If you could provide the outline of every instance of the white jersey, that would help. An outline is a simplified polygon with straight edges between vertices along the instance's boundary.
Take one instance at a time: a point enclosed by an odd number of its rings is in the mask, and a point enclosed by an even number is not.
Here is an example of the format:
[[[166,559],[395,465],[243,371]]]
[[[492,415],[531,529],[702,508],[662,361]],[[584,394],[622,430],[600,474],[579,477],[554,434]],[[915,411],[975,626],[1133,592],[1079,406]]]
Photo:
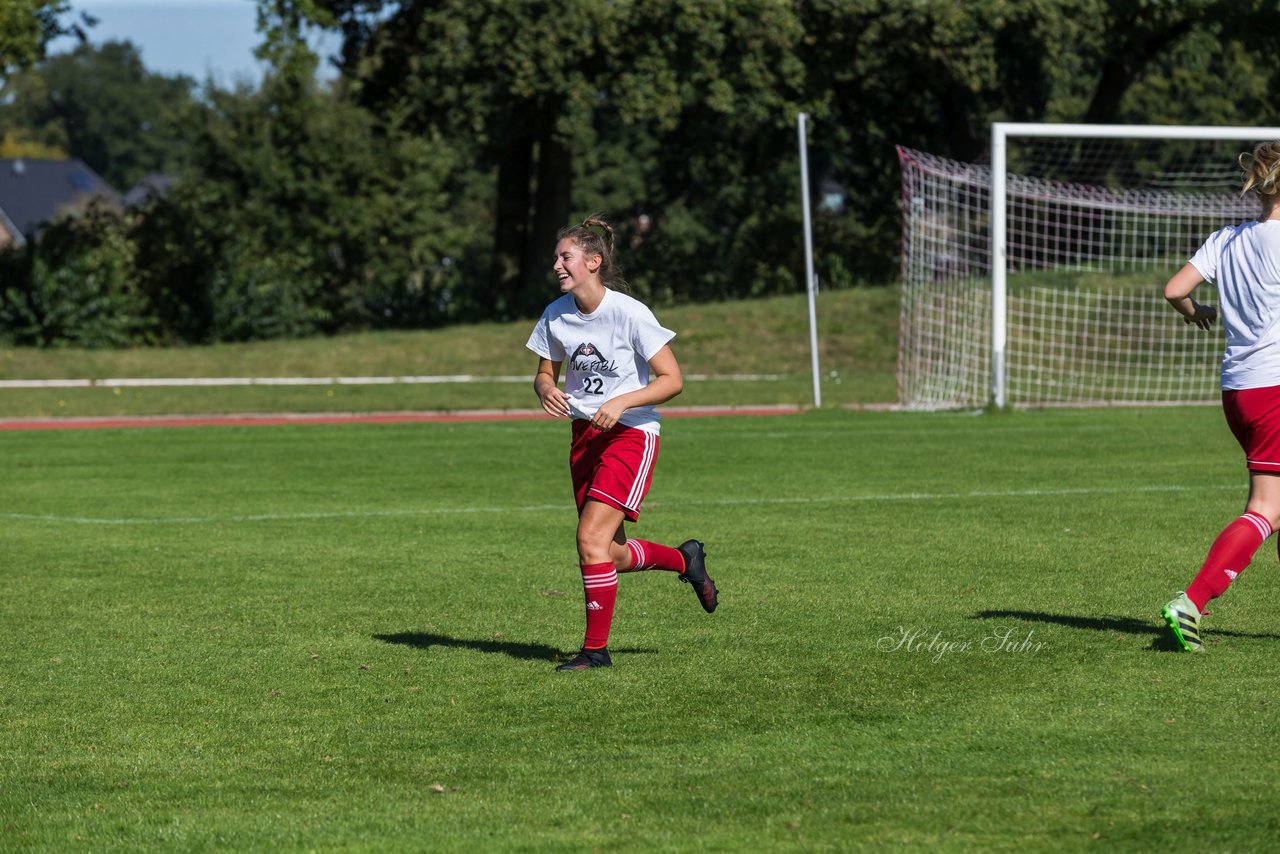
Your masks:
[[[1219,312],[1228,340],[1221,371],[1221,388],[1231,390],[1280,385],[1280,221],[1250,221],[1225,227],[1213,233],[1189,261],[1203,277],[1216,285],[1219,296]]]
[[[565,364],[565,388],[573,418],[589,420],[604,402],[616,396],[643,388],[649,383],[649,360],[674,338],[676,333],[661,326],[650,309],[637,299],[607,288],[600,304],[592,314],[581,313],[572,294],[564,294],[546,308],[525,345],[540,357]],[[654,405],[626,409],[618,423],[658,434],[660,417]]]

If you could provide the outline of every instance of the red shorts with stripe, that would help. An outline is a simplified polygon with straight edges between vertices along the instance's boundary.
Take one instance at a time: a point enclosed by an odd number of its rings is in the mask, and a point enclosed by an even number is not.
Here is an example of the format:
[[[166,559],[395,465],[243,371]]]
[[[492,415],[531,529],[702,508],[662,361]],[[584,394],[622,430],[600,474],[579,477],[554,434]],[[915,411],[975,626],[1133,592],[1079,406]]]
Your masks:
[[[640,429],[618,425],[606,431],[599,431],[586,420],[574,419],[573,425],[570,465],[576,503],[580,514],[587,499],[598,500],[622,510],[626,521],[638,521],[641,504],[651,485],[654,464],[658,454],[659,436]]]
[[[1234,390],[1222,390],[1223,409],[1229,426],[1245,453],[1247,467],[1250,471],[1280,473],[1280,386]]]

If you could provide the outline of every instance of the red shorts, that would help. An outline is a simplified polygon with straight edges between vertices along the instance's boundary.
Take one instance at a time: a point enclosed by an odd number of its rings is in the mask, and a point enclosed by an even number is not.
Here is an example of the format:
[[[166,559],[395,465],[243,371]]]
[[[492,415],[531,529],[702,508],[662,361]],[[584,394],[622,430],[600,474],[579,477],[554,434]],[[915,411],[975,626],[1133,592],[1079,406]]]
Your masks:
[[[653,469],[658,453],[659,436],[637,428],[619,425],[602,432],[591,426],[589,421],[576,418],[573,422],[570,466],[577,507],[580,514],[588,498],[603,502],[622,510],[626,521],[634,522],[638,520],[641,504],[651,485]]]
[[[1247,469],[1257,472],[1280,472],[1280,386],[1236,390],[1222,390],[1223,409],[1229,426],[1245,453]]]

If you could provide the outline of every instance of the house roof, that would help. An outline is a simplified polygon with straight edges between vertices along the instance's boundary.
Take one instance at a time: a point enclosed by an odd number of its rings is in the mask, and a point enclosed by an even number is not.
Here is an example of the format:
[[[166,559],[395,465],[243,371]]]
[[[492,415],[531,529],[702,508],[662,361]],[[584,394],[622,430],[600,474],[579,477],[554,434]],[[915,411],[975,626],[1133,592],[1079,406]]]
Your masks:
[[[23,159],[0,159],[0,209],[17,228],[21,237],[30,240],[41,225],[51,220],[64,210],[84,201],[88,197],[100,197],[117,206],[122,202],[117,191],[79,159],[53,160]]]
[[[2,208],[0,208],[0,250],[11,243],[19,248],[25,245],[26,241],[22,233],[17,227],[9,218]]]
[[[136,209],[144,206],[152,200],[165,196],[172,189],[172,181],[168,176],[158,173],[149,173],[141,179],[123,195],[123,199],[125,206],[131,209]]]

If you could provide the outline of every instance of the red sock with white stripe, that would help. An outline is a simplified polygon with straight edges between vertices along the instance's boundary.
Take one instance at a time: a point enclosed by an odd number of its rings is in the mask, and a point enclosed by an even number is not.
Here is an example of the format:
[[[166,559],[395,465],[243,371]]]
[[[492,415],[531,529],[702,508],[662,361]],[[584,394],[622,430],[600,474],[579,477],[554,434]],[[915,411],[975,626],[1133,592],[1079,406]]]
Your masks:
[[[1248,566],[1254,554],[1272,532],[1269,522],[1259,514],[1248,511],[1223,529],[1215,540],[1201,569],[1186,591],[1188,597],[1202,613],[1209,601],[1222,595],[1235,578]]]
[[[685,568],[684,556],[676,549],[671,547],[637,539],[628,539],[626,544],[631,554],[631,566],[624,571],[630,572],[655,569],[679,572],[683,572]]]
[[[589,650],[606,648],[615,606],[617,589],[617,575],[614,563],[610,561],[596,564],[580,565],[585,596],[586,618],[586,629],[583,648]]]

